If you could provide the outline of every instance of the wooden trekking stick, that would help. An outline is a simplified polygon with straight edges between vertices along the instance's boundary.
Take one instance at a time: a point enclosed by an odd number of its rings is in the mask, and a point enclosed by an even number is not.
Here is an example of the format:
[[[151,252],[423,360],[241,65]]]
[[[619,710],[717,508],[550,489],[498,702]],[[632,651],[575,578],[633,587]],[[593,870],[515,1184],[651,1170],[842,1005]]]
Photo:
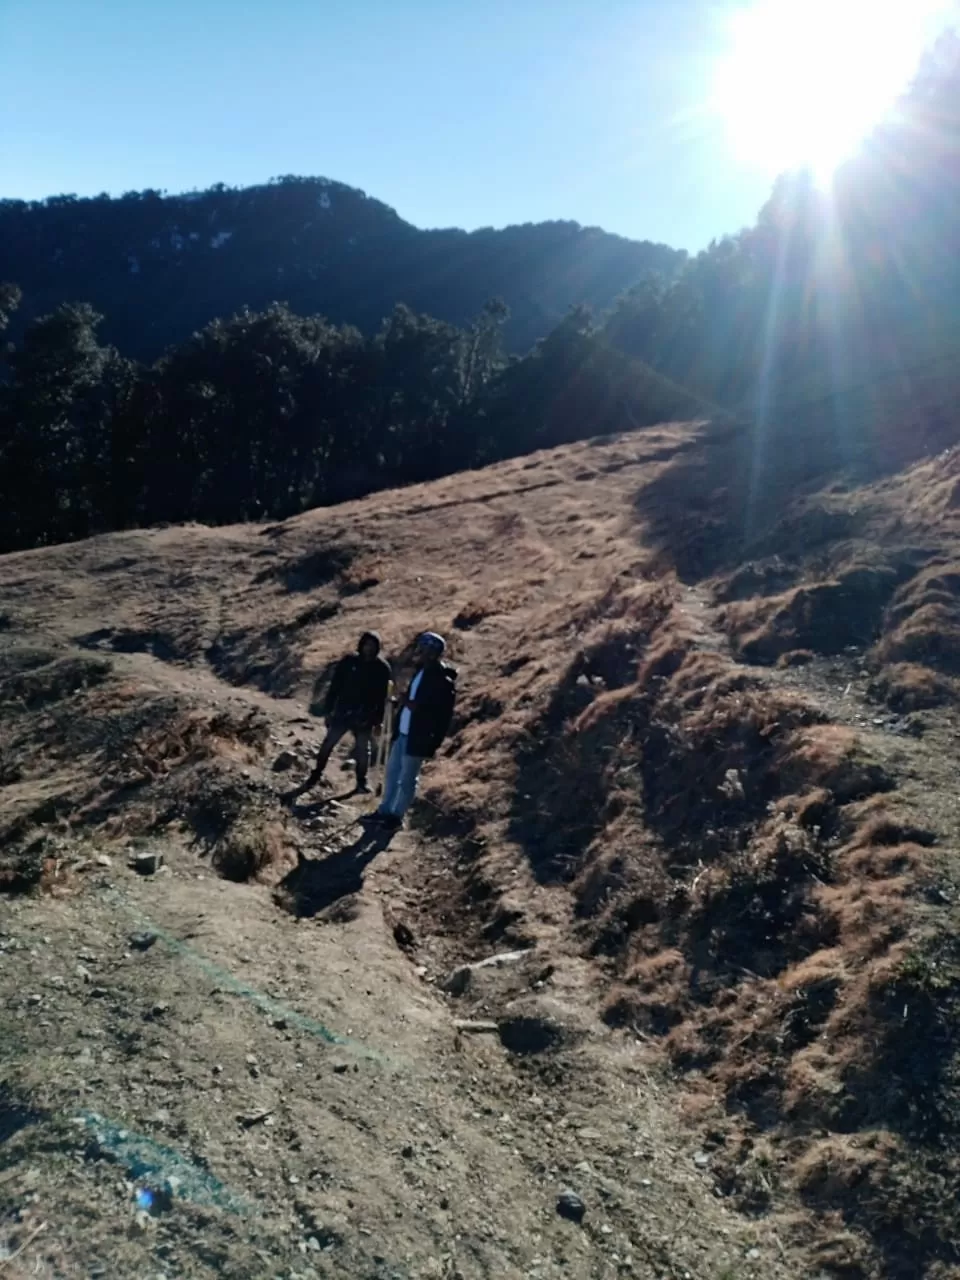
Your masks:
[[[388,695],[385,710],[384,720],[381,729],[377,755],[377,769],[379,776],[376,792],[377,795],[381,795],[384,787],[386,762],[388,758],[390,743],[392,736],[394,684],[391,680],[388,686]]]

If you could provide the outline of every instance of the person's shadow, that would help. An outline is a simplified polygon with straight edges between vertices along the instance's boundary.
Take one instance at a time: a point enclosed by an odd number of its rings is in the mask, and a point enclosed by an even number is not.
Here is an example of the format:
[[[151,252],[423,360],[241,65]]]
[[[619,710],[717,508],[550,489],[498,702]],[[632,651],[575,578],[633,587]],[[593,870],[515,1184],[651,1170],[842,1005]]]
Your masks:
[[[336,795],[324,796],[314,800],[301,801],[300,797],[301,793],[294,791],[285,793],[279,798],[288,807],[292,815],[297,818],[318,817],[331,810],[334,806],[356,797],[359,793],[355,789]]]
[[[369,829],[350,845],[322,859],[309,859],[301,856],[297,866],[278,884],[277,889],[297,917],[311,917],[347,896],[358,893],[363,886],[363,872],[372,860],[389,845],[393,833],[385,830]]]

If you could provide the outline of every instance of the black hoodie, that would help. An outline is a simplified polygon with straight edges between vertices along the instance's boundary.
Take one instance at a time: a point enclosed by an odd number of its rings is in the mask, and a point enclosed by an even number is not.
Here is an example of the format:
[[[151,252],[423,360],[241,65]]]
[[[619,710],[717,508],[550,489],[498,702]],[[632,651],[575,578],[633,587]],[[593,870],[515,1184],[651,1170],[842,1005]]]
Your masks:
[[[324,714],[328,720],[354,729],[368,730],[382,723],[391,675],[390,666],[380,654],[381,640],[376,632],[365,632],[361,637],[355,654],[347,655],[337,663],[324,704]],[[362,647],[369,638],[376,642],[377,656],[368,660],[361,656]]]

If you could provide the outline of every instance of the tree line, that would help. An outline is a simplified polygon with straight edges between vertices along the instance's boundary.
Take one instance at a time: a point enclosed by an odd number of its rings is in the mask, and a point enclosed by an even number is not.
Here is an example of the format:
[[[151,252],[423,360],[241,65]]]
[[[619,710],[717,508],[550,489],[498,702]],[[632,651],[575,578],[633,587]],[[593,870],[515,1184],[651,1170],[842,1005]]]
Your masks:
[[[689,261],[674,282],[649,276],[620,297],[605,327],[611,343],[720,404],[761,420],[774,418],[788,406],[842,393],[899,370],[907,379],[936,356],[951,357],[960,345],[960,168],[955,161],[960,147],[960,40],[948,32],[926,56],[910,88],[854,156],[823,186],[806,171],[781,175],[754,225],[714,243]]]
[[[900,104],[825,191],[803,173],[780,178],[754,226],[710,245],[673,277],[649,273],[596,322],[584,306],[575,307],[524,356],[504,354],[505,303],[490,300],[471,323],[456,325],[398,304],[373,333],[277,304],[208,323],[153,363],[136,363],[97,337],[100,318],[89,305],[64,303],[28,323],[0,366],[0,552],[116,529],[185,519],[214,522],[272,518],[626,427],[703,415],[717,405],[762,424],[767,448],[795,447],[798,433],[821,448],[823,419],[832,413],[843,460],[854,452],[852,433],[870,430],[841,397],[851,388],[900,375],[907,382],[934,357],[954,362],[960,337],[960,45],[952,34],[939,41]],[[21,299],[16,286],[0,287],[0,327],[7,326]],[[808,421],[785,414],[797,402],[815,403]]]
[[[503,356],[501,335],[508,308],[493,299],[468,327],[460,328],[397,305],[373,336],[277,305],[212,322],[150,366],[137,364],[98,340],[99,315],[87,304],[64,304],[28,325],[20,342],[8,346],[0,392],[0,551],[22,549],[135,526],[194,520],[213,523],[282,517],[387,487],[423,480],[617,428],[695,415],[700,402],[608,344],[584,308],[577,308],[524,358]],[[0,326],[7,325],[20,300],[16,286],[0,286]]]
[[[599,313],[610,306],[620,291],[654,269],[669,281],[687,260],[684,252],[560,221],[472,231],[416,228],[383,203],[352,187],[323,178],[287,175],[250,188],[218,186],[175,196],[153,190],[81,198],[64,194],[37,201],[0,199],[0,280],[16,279],[25,297],[10,331],[18,340],[27,324],[65,301],[84,300],[105,316],[99,333],[126,356],[149,363],[217,317],[230,317],[244,305],[260,312],[280,297],[299,315],[322,314],[331,321],[373,333],[396,302],[465,328],[492,295],[504,298],[511,310],[503,329],[506,349],[522,355],[562,319],[570,306],[582,301]]]

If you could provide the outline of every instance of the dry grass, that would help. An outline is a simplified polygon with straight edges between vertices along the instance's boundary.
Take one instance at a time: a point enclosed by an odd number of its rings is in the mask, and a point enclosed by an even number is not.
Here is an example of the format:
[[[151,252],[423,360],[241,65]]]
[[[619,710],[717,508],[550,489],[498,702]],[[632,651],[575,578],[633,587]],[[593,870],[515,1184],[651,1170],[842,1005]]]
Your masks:
[[[211,864],[226,879],[238,882],[256,880],[273,885],[296,864],[296,853],[283,823],[275,818],[267,818],[258,813],[236,819],[212,847]]]
[[[858,1100],[862,1079],[877,1077],[889,1060],[889,1024],[863,1020],[887,980],[882,976],[907,943],[930,868],[931,834],[882,806],[895,781],[854,730],[825,722],[799,699],[777,692],[718,653],[703,650],[673,584],[614,586],[578,610],[587,637],[534,722],[514,736],[494,709],[473,751],[515,748],[518,762],[509,834],[523,845],[536,876],[570,884],[582,946],[608,968],[607,1021],[659,1039],[677,1066],[713,1083],[724,1104],[728,1145],[758,1127],[772,1135],[766,1162],[743,1152],[728,1164],[728,1189],[740,1205],[755,1212],[772,1205],[785,1167],[800,1159],[797,1182],[809,1203],[815,1203],[805,1165],[810,1125],[858,1130],[917,1107],[919,1089],[905,1070],[885,1084],[882,1105],[865,1111]],[[855,1219],[892,1263],[907,1255],[881,1221],[879,1208],[907,1175],[912,1146],[890,1139],[896,1165],[869,1209],[857,1202]],[[873,629],[895,584],[886,569],[879,575],[849,575],[823,596],[829,602],[853,583],[867,584]],[[858,1236],[839,1232],[815,1245],[822,1257],[858,1258],[868,1272],[877,1258]],[[913,1261],[943,1255],[949,1215],[942,1215],[921,1242],[912,1234]],[[843,1210],[853,1202],[839,1183],[820,1190],[816,1203]],[[930,1218],[929,1192],[915,1191],[915,1209]],[[475,801],[483,805],[490,791],[480,786]]]
[[[182,821],[225,877],[278,882],[292,866],[291,837],[274,806],[252,803],[248,772],[261,767],[270,719],[292,705],[277,699],[266,717],[215,719],[228,685],[306,700],[316,678],[370,626],[403,667],[411,637],[427,627],[446,631],[462,678],[455,732],[426,776],[419,832],[444,841],[443,873],[415,886],[437,933],[478,954],[517,940],[573,949],[594,961],[606,1020],[650,1038],[689,1079],[718,1133],[717,1178],[736,1203],[753,1214],[773,1209],[792,1186],[821,1219],[803,1238],[818,1266],[851,1276],[932,1276],[951,1261],[951,1217],[935,1208],[942,1183],[930,1146],[936,1120],[946,1143],[956,1131],[953,1017],[960,964],[928,920],[934,835],[896,808],[897,753],[875,757],[870,733],[832,722],[803,698],[804,667],[817,655],[869,650],[873,692],[904,712],[952,702],[959,665],[960,455],[925,461],[898,475],[823,488],[816,445],[784,455],[780,472],[758,475],[750,432],[669,427],[625,439],[586,445],[308,515],[261,532],[181,530],[131,537],[132,569],[120,569],[123,536],[8,560],[0,575],[25,581],[14,625],[67,643],[108,619],[112,636],[168,635],[171,653],[103,640],[122,671],[96,685],[58,667],[62,652],[23,661],[0,688],[17,724],[0,732],[3,768],[22,771],[1,797],[24,837],[68,812],[96,829],[124,834]],[[722,606],[711,618],[732,642],[733,658],[689,606],[683,583],[705,579],[695,598]],[[48,774],[74,761],[86,781]],[[750,671],[735,659],[797,670]],[[145,672],[165,685],[144,696]],[[32,851],[38,883],[46,852]]]
[[[952,675],[960,674],[960,565],[933,564],[919,573],[898,592],[892,603],[885,622],[884,635],[877,649],[877,656],[883,663],[922,664]]]
[[[929,668],[912,663],[893,663],[882,668],[871,683],[870,690],[872,695],[888,704],[893,710],[903,713],[909,713],[955,703],[960,697],[960,686],[955,679],[943,675]]]
[[[729,604],[721,616],[721,624],[730,635],[739,656],[749,662],[772,662],[799,651],[827,654],[840,653],[847,647],[871,645],[879,633],[884,607],[896,588],[898,575],[892,567],[868,568],[853,566],[833,580],[795,588],[779,596]]]
[[[58,703],[76,693],[102,683],[111,675],[112,668],[109,661],[83,657],[63,656],[30,650],[15,650],[6,655],[7,674],[0,675],[0,703],[35,711],[49,704]]]

